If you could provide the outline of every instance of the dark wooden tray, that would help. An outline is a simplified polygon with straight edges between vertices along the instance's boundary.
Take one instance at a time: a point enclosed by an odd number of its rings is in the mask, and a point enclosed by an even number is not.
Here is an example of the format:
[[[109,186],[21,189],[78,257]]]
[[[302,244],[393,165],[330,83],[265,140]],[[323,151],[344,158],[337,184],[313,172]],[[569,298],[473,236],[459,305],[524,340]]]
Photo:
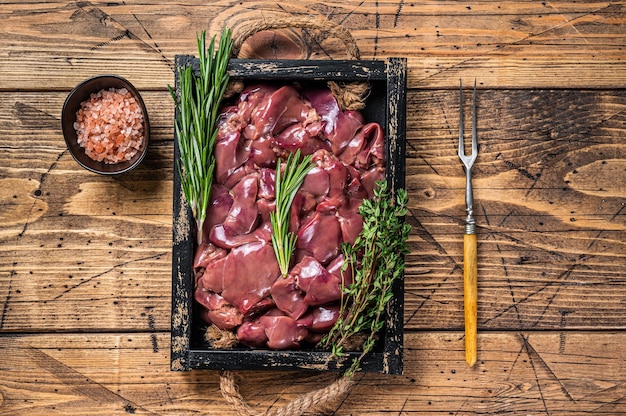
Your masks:
[[[325,351],[306,349],[294,351],[278,351],[241,348],[222,350],[212,348],[203,338],[206,325],[197,315],[193,299],[194,281],[192,267],[194,252],[190,210],[185,206],[178,170],[174,168],[172,291],[171,369],[181,371],[194,369],[233,370],[282,370],[295,369],[341,371],[348,367],[358,352],[350,352],[346,360],[328,362],[329,353]],[[342,82],[367,81],[372,88],[363,111],[366,120],[378,122],[384,128],[386,139],[386,179],[393,189],[403,188],[405,184],[405,156],[406,58],[389,58],[385,61],[322,61],[284,60],[271,61],[259,60],[231,60],[229,64],[230,78],[244,81],[296,81],[303,84],[316,83],[323,84],[331,80]],[[362,371],[392,374],[401,374],[403,370],[403,319],[404,283],[401,278],[394,287],[394,297],[388,306],[385,326],[375,349],[363,362]],[[175,87],[178,91],[178,68],[190,63],[197,68],[198,60],[191,55],[176,55]],[[180,160],[179,147],[175,144],[175,160]]]

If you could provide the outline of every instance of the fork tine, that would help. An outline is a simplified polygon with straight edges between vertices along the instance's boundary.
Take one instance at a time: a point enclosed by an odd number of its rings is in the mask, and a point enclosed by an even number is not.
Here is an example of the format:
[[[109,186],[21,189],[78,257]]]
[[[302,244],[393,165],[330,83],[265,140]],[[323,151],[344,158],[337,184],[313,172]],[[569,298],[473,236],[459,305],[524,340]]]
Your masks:
[[[463,104],[463,94],[462,81],[463,80],[459,79],[460,88],[459,103],[460,110],[459,123],[459,137],[458,154],[462,161],[465,155],[463,131],[464,127]]]
[[[464,125],[463,98],[463,91],[462,82],[460,79],[460,104],[459,117],[460,121],[459,130],[459,140],[458,155],[466,168],[470,168],[473,164],[477,156],[478,151],[477,138],[477,129],[476,94],[476,79],[475,79],[473,92],[472,113],[472,131],[471,154],[465,154],[463,131]]]
[[[472,124],[472,155],[474,158],[477,154],[478,150],[477,143],[476,110],[476,78],[474,82],[473,99],[473,105],[472,109],[473,113]]]

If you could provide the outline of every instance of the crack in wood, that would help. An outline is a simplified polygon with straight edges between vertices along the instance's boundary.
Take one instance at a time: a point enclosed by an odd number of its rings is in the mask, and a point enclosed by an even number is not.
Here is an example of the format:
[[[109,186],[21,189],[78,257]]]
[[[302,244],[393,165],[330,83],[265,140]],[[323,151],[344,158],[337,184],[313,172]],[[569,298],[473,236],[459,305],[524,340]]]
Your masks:
[[[395,13],[394,18],[394,22],[393,26],[394,28],[398,26],[399,20],[401,16],[402,12],[405,2],[405,0],[400,0],[398,4],[398,7]]]
[[[131,38],[130,34],[127,29],[126,31],[125,31],[121,34],[111,38],[107,41],[101,42],[95,45],[90,48],[91,51],[95,51],[99,49],[103,48],[111,44],[126,38],[130,39]]]
[[[555,285],[556,287],[554,293],[550,296],[545,304],[543,309],[534,323],[529,326],[531,327],[536,327],[540,321],[544,318],[547,312],[550,308],[554,301],[554,300],[558,295],[563,286],[564,285]],[[565,271],[557,277],[556,281],[560,283],[561,280],[567,280],[574,270],[578,264],[573,264]]]
[[[12,295],[12,290],[13,278],[17,272],[13,269],[10,274],[7,295],[3,304],[2,313],[0,317],[0,329],[3,328],[8,310],[9,305]],[[63,155],[68,151],[66,149],[60,153],[52,164],[48,167],[47,171],[41,174],[39,181],[38,191],[41,192],[41,188],[49,174],[54,168]],[[29,221],[27,220],[24,224],[21,231],[16,235],[16,246],[18,245],[19,241],[25,234],[28,229]],[[37,202],[35,198],[32,203],[27,218],[30,219],[33,210]]]
[[[51,114],[50,113],[39,109],[32,105],[20,101],[16,101],[14,105],[13,105],[15,117],[19,120],[22,125],[26,127],[40,130],[43,128],[57,129],[60,118]]]
[[[559,335],[559,351],[560,355],[565,353],[566,339],[566,333],[562,330]],[[561,311],[561,316],[560,327],[563,328],[566,326],[566,318],[569,313],[571,313],[571,311],[567,310],[563,311]]]
[[[3,304],[2,313],[0,316],[0,331],[3,328],[10,301],[11,301],[12,293],[13,279],[16,273],[15,270],[11,270],[9,274],[7,293],[5,300]]]
[[[522,334],[519,335],[522,337],[524,347],[526,351],[533,373],[538,390],[540,399],[547,415],[549,412],[543,390],[532,355],[531,356],[531,351],[535,351],[530,345],[527,338]]]
[[[135,409],[140,409],[147,414],[156,415],[155,413],[143,408],[135,403],[119,394],[114,392],[103,385],[86,376],[80,372],[61,362],[40,350],[32,347],[23,350],[38,367],[48,372],[60,381],[80,395],[103,405],[107,404],[125,409],[130,405]]]
[[[348,19],[349,17],[353,16],[358,9],[365,3],[365,0],[363,0],[357,4],[354,8],[346,13],[343,19],[341,19],[338,23],[339,25],[343,25]]]
[[[422,160],[436,175],[439,175],[439,173],[435,166],[430,163],[427,159],[420,155],[417,157]]]
[[[503,268],[505,278],[507,282],[512,304],[517,317],[518,326],[519,330],[523,328],[523,322],[521,316],[513,287],[512,281],[510,277],[506,262],[502,253],[501,247],[499,243],[496,243],[496,249],[500,257],[500,261]],[[480,207],[483,212],[485,216],[485,221],[488,227],[490,227],[490,218],[483,204],[480,204]],[[494,235],[491,233],[490,237]],[[512,212],[510,211],[507,216]],[[486,322],[480,322],[483,324]]]
[[[161,49],[143,23],[137,16],[134,12],[132,15],[133,17],[144,31],[144,32],[152,42],[154,46],[154,50],[161,56],[162,62],[166,63],[168,67],[174,70],[174,66],[173,62],[169,59],[167,57]]]
[[[74,285],[69,287],[50,300],[55,301],[59,299],[68,293],[77,288],[92,281],[117,269],[137,262],[158,258],[166,255],[168,253],[161,253],[124,262],[117,264],[102,272],[96,274]]]
[[[599,240],[601,236],[606,230],[599,230],[588,246],[589,251]],[[610,221],[614,221],[621,213],[626,207],[626,203],[620,207],[620,208],[610,219]]]
[[[520,334],[529,359],[535,378],[540,393],[541,399],[545,407],[546,412],[548,412],[546,400],[544,396],[541,384],[535,363],[535,358],[543,369],[547,371],[549,376],[559,385],[561,390],[568,400],[575,404],[576,404],[576,400],[571,395],[560,379],[554,372],[552,369],[539,353],[532,345],[529,341],[528,337],[522,334]]]
[[[527,42],[532,42],[532,39],[540,37],[569,25],[572,26],[572,23],[586,17],[598,14],[609,14],[618,13],[617,9],[622,6],[609,4],[606,6],[590,12],[585,13],[549,28],[540,32],[530,34],[515,41],[501,44],[497,44],[489,50],[487,50],[482,54],[484,59],[489,59],[489,55],[501,55],[503,50],[509,47],[523,45]],[[474,67],[479,65],[470,65],[479,59],[471,57],[435,71],[430,75],[424,77],[420,81],[425,81],[439,76],[447,72]]]
[[[482,322],[485,325],[501,317],[513,308],[517,308],[520,305],[529,301],[534,297],[554,286],[558,286],[556,292],[551,298],[548,305],[543,310],[539,318],[532,324],[528,326],[528,328],[537,326],[540,321],[546,313],[561,287],[561,280],[563,280],[564,276],[569,276],[576,265],[572,265],[567,270],[563,272],[553,281],[548,282],[539,289],[529,293],[528,295],[522,298],[515,303],[508,306],[498,313]],[[527,327],[519,328],[520,329],[524,329]]]
[[[611,410],[606,408],[610,406],[618,404],[622,402],[626,399],[626,395],[621,395],[615,399],[608,402],[604,402],[600,403],[597,407],[592,409],[589,413],[594,414],[608,414]],[[589,400],[596,397],[600,396],[601,394],[605,394],[622,389],[623,390],[626,385],[626,383],[620,383],[616,385],[609,388],[603,389],[588,395],[584,396],[584,399]]]
[[[57,157],[48,168],[45,172],[40,175],[39,182],[38,190],[41,194],[42,190],[42,186],[44,185],[45,181],[49,174],[56,166],[60,159],[69,151],[66,147],[62,152],[59,153]],[[24,224],[21,231],[17,236],[19,241],[20,238],[25,235],[26,231],[27,231],[30,224],[28,220]],[[37,203],[37,199],[34,199],[30,208],[27,218],[31,218],[31,215]]]
[[[379,40],[380,20],[379,3],[377,0],[375,3],[375,27],[374,44],[373,48],[374,50],[373,55],[374,59],[376,59],[379,47]]]
[[[462,270],[462,268],[437,240],[436,240],[432,234],[421,225],[417,220],[417,214],[410,208],[408,209],[409,216],[407,216],[406,220],[412,227],[412,232],[417,232],[418,236],[424,240],[428,244],[432,245],[452,266],[449,275],[441,281],[432,289],[428,295],[423,298],[422,302],[418,305],[413,313],[405,319],[405,325],[408,325],[427,302],[431,300],[432,296],[436,293],[438,289],[446,283],[450,277],[454,275],[456,270]]]
[[[140,47],[152,53],[156,53],[160,57],[159,61],[163,63],[173,71],[174,69],[174,64],[160,49],[156,43],[152,46],[138,36],[129,29],[125,27],[102,9],[89,2],[78,2],[76,5],[78,9],[98,19],[99,23],[104,27],[111,26],[121,32],[120,34],[112,37],[107,41],[94,45],[91,50],[97,50],[112,44],[125,38],[136,41]],[[154,39],[134,13],[132,15],[146,34],[150,40]]]
[[[152,347],[152,351],[155,353],[159,352],[159,348],[157,336],[156,331],[155,319],[153,314],[149,313],[148,315],[147,313],[148,326],[150,333],[150,338]],[[150,309],[154,309],[151,306]]]

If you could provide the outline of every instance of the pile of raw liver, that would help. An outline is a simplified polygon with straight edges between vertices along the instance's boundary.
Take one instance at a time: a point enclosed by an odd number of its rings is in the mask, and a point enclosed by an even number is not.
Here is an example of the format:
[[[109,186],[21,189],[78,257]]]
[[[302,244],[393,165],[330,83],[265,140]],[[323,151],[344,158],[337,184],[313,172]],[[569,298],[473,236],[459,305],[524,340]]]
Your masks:
[[[379,123],[365,123],[361,112],[341,110],[328,88],[305,89],[295,85],[260,85],[248,86],[231,105],[223,109],[218,121],[219,127],[215,150],[216,164],[212,198],[203,230],[205,239],[196,249],[194,264],[196,279],[195,299],[200,305],[202,319],[222,329],[235,332],[240,343],[250,347],[278,349],[292,349],[318,342],[337,320],[342,286],[351,283],[351,270],[341,271],[343,260],[341,244],[353,242],[362,229],[363,222],[358,210],[362,200],[371,197],[376,181],[384,178],[384,133]],[[270,214],[275,207],[275,169],[279,158],[285,161],[288,155],[298,149],[305,155],[311,155],[315,166],[307,175],[294,200],[289,228],[297,234],[297,246],[289,276],[282,277],[272,248]]]

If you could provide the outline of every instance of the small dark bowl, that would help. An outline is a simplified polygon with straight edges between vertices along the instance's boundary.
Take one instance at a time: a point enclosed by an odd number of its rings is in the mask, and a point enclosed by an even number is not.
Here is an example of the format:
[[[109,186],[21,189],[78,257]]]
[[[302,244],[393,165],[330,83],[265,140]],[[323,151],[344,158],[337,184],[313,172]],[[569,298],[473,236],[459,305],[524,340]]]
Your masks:
[[[141,163],[147,152],[150,135],[150,126],[145,105],[138,91],[130,82],[123,78],[115,75],[100,75],[85,80],[73,89],[66,99],[62,111],[62,128],[67,147],[76,161],[87,170],[104,175],[114,175],[130,171]],[[112,164],[96,161],[90,158],[82,147],[77,143],[77,133],[73,126],[76,119],[76,113],[80,109],[81,103],[89,98],[91,93],[95,93],[103,89],[126,88],[137,101],[142,109],[144,122],[144,139],[140,149],[130,160]]]

